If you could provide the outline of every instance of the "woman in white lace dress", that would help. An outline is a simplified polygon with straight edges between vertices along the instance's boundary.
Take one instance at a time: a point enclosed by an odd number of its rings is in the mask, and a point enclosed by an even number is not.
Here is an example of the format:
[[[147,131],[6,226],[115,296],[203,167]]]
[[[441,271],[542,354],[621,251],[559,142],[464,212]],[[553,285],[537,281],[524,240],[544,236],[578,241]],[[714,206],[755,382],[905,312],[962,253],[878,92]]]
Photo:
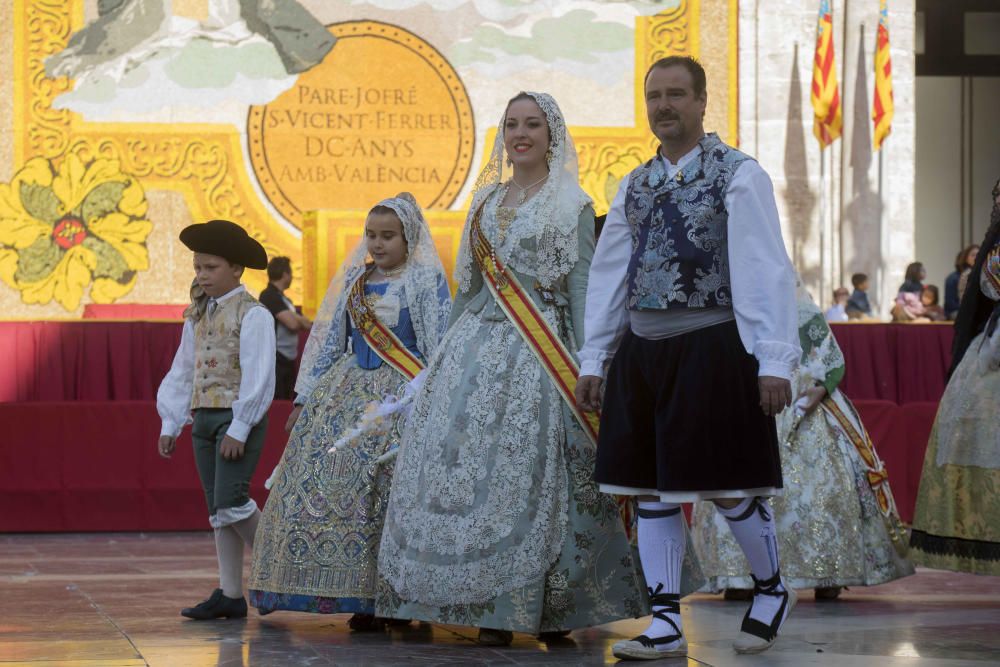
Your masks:
[[[511,100],[500,123],[491,158],[477,182],[456,268],[458,289],[449,330],[427,369],[425,383],[414,402],[395,471],[379,559],[380,585],[376,605],[378,615],[478,626],[482,644],[509,645],[513,630],[535,634],[558,633],[647,613],[643,590],[615,501],[599,492],[592,478],[595,448],[535,353],[495,299],[476,262],[470,227],[481,231],[497,257],[518,280],[550,328],[574,356],[583,338],[583,312],[589,266],[594,248],[594,216],[589,199],[578,185],[576,155],[560,110],[548,94],[522,93]]]

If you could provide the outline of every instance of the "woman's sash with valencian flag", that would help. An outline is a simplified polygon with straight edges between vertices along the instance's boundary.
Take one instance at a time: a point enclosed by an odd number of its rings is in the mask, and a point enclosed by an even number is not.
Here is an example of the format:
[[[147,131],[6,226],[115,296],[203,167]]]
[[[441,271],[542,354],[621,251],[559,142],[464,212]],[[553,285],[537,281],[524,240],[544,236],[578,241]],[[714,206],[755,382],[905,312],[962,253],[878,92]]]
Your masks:
[[[470,225],[470,241],[475,261],[496,301],[535,355],[589,438],[596,446],[600,415],[596,412],[584,413],[577,404],[574,395],[579,373],[578,366],[565,345],[545,320],[530,296],[514,275],[497,257],[492,246],[482,232],[480,220],[485,205],[485,201],[473,215]]]
[[[869,436],[863,427],[859,432],[834,399],[828,396],[822,401],[821,406],[836,420],[850,440],[866,465],[866,479],[875,496],[880,512],[883,516],[895,548],[904,557],[908,549],[906,535],[889,484],[888,473],[876,452]]]
[[[351,289],[347,302],[347,309],[354,325],[371,348],[386,363],[396,370],[408,380],[412,380],[424,367],[424,363],[411,352],[407,348],[390,329],[379,320],[374,310],[368,302],[364,291],[365,283],[369,270],[363,273],[355,282]]]

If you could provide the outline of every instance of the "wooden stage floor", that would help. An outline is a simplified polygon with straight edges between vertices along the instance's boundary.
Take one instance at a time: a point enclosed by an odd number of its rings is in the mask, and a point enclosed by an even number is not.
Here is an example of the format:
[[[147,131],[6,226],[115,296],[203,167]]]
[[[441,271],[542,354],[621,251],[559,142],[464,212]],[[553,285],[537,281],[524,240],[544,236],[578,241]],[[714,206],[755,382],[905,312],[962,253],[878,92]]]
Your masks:
[[[569,640],[551,646],[521,634],[507,650],[476,646],[474,628],[424,624],[375,635],[350,633],[346,615],[322,616],[282,612],[259,618],[253,610],[246,621],[193,622],[180,617],[177,611],[206,597],[216,583],[214,548],[210,533],[201,533],[0,535],[0,665],[105,667],[160,666],[211,667],[325,665],[600,665],[614,662],[609,648],[616,639],[637,634],[646,626],[642,620],[625,621],[573,633]],[[682,611],[690,646],[690,659],[662,660],[655,665],[910,666],[947,666],[1000,664],[1000,578],[920,570],[916,576],[876,588],[851,590],[836,602],[816,603],[805,591],[778,644],[761,656],[735,656],[730,647],[745,609],[745,603],[722,601],[721,596],[695,595],[684,599]]]

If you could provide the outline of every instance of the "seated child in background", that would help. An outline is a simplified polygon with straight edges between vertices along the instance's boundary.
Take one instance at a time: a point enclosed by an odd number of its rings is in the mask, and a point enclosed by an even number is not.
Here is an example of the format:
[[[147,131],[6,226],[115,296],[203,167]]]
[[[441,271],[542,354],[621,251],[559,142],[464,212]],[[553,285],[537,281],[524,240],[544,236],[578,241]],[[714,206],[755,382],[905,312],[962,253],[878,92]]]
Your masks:
[[[893,322],[903,322],[922,323],[945,320],[943,309],[938,303],[939,296],[937,287],[933,285],[924,286],[920,293],[901,291],[897,296],[895,303],[891,311]]]
[[[854,290],[847,302],[845,310],[849,319],[871,319],[873,316],[867,293],[869,287],[868,276],[863,273],[856,273],[852,275],[851,280]]]
[[[943,321],[947,319],[946,315],[943,308],[939,303],[939,291],[937,285],[925,285],[920,296],[922,304],[925,310],[925,317],[932,321]]]
[[[833,293],[834,305],[825,312],[825,318],[827,322],[846,322],[849,318],[846,309],[849,297],[849,291],[844,287],[838,287]]]

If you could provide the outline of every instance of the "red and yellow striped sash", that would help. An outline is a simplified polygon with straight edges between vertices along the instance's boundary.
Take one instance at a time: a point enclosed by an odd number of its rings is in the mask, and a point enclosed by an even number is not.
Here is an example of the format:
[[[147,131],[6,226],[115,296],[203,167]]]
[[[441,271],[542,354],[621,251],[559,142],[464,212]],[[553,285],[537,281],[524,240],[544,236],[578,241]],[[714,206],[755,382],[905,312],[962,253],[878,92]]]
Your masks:
[[[364,289],[368,271],[366,271],[355,282],[351,289],[347,302],[347,309],[354,325],[371,348],[385,362],[410,381],[424,368],[423,362],[407,349],[394,333],[378,319],[373,307],[368,303]]]
[[[861,457],[866,467],[866,479],[874,494],[879,509],[885,520],[895,547],[904,556],[907,550],[906,537],[890,487],[888,472],[877,455],[870,437],[863,425],[860,433],[831,396],[826,396],[820,405],[835,418]]]
[[[574,396],[579,370],[570,352],[545,320],[530,296],[513,273],[506,268],[483,233],[480,222],[485,203],[475,212],[470,223],[470,240],[475,261],[495,299],[529,347],[535,354],[544,369],[590,439],[596,446],[599,423],[599,414],[595,412],[585,413],[578,406]]]

